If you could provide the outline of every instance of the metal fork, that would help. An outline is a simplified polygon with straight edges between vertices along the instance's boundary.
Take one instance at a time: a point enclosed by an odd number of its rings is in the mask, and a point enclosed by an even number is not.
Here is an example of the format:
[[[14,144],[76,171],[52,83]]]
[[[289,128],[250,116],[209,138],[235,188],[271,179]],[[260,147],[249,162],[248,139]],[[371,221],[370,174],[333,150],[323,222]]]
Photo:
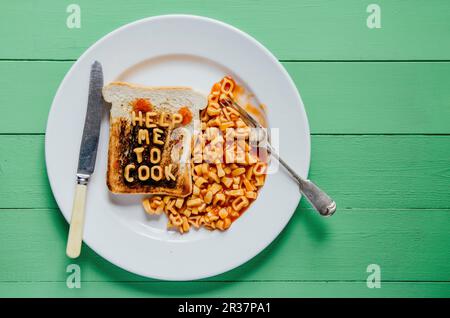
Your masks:
[[[220,101],[222,105],[231,107],[241,114],[241,117],[246,124],[251,127],[261,129],[265,135],[264,137],[267,142],[265,146],[267,150],[287,171],[292,178],[298,183],[300,191],[302,192],[313,207],[323,216],[331,216],[336,210],[336,203],[322,190],[310,180],[306,180],[301,177],[280,157],[268,140],[266,131],[247,111],[231,98],[227,98]]]

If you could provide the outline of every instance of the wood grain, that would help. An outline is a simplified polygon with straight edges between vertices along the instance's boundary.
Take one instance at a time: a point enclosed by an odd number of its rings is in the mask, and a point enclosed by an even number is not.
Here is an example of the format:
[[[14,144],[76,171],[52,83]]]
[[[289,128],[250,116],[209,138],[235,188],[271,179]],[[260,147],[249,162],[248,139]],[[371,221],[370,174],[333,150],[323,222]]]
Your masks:
[[[283,63],[295,82],[302,96],[309,119],[312,134],[409,134],[413,133],[428,134],[450,134],[450,127],[448,120],[450,116],[450,63],[372,63],[368,62],[354,63],[297,63],[288,62]],[[4,62],[0,63],[0,86],[2,90],[0,97],[0,133],[44,133],[49,109],[58,86],[73,62]],[[277,105],[267,105],[272,108]]]
[[[163,0],[129,0],[126,6],[106,0],[96,1],[78,0],[81,10],[81,29],[70,29],[66,27],[66,7],[74,1],[51,0],[53,1],[10,1],[3,3],[0,13],[0,37],[2,41],[0,48],[0,58],[15,59],[76,59],[89,46],[101,37],[122,25],[146,17],[164,14],[179,13],[202,15],[218,19],[231,24],[250,34],[267,46],[279,59],[324,60],[386,60],[450,59],[450,42],[445,40],[450,36],[450,2],[443,0],[435,0],[430,4],[421,0],[407,1],[396,1],[380,0],[376,2],[382,9],[382,29],[369,29],[366,24],[368,3],[357,0],[341,1],[324,0],[320,1],[306,1],[292,0],[274,1],[270,0],[254,1],[228,0],[226,5],[218,1],[186,0],[169,1]]]
[[[450,183],[450,136],[313,136],[310,178],[326,190],[339,204],[339,208],[383,208],[446,209],[450,208],[450,197],[449,193]],[[56,206],[49,186],[45,168],[44,155],[44,136],[32,136],[4,135],[0,138],[0,171],[2,179],[0,186],[1,208],[55,208]]]
[[[108,297],[450,297],[449,233],[450,229],[450,52],[450,2],[446,0],[377,1],[382,11],[382,29],[371,30],[366,27],[367,4],[358,0],[340,1],[273,0],[255,1],[229,0],[225,6],[220,2],[199,0],[130,0],[125,7],[118,2],[78,0],[81,9],[82,29],[66,28],[66,7],[74,1],[31,1],[5,1],[0,12],[0,114],[0,290],[0,297]],[[340,205],[337,214],[329,219],[320,218],[302,201],[287,228],[265,251],[244,265],[228,273],[202,281],[177,283],[156,281],[131,274],[109,263],[87,247],[76,261],[82,272],[82,289],[69,289],[66,285],[66,266],[74,262],[65,257],[64,249],[68,228],[55,203],[47,179],[44,158],[44,133],[48,112],[59,83],[75,60],[88,47],[104,35],[122,25],[145,17],[176,12],[203,15],[222,20],[247,32],[265,45],[281,60],[298,87],[306,107],[313,135],[310,177],[331,194]],[[366,268],[371,262],[381,266],[382,289],[368,289]]]
[[[119,283],[111,282],[83,282],[80,289],[68,289],[65,282],[22,282],[18,283],[14,282],[0,283],[0,297],[129,297],[249,297],[253,298],[260,297],[337,297],[384,297],[448,297],[450,293],[450,283],[385,282],[380,289],[367,289],[365,282],[238,282],[212,282],[208,283],[196,282],[175,283],[171,282],[123,282]]]
[[[365,281],[368,275],[366,271],[368,265],[374,263],[381,267],[382,281],[400,281],[450,282],[450,252],[448,248],[450,241],[450,210],[380,209],[343,209],[332,218],[324,219],[311,210],[302,208],[297,210],[290,223],[282,233],[266,250],[244,265],[230,272],[203,281],[337,281]],[[64,269],[70,264],[78,264],[81,268],[83,282],[116,282],[155,281],[132,274],[112,265],[84,245],[82,255],[76,261],[68,258],[64,255],[68,226],[58,210],[44,209],[22,210],[22,209],[0,211],[0,254],[9,256],[0,258],[0,282],[21,282],[64,281],[68,276]]]

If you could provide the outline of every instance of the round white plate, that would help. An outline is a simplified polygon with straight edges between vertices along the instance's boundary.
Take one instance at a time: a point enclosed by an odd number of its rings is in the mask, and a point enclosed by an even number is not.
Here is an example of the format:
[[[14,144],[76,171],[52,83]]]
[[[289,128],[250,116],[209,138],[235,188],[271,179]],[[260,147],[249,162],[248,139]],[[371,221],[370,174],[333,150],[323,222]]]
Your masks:
[[[47,123],[45,149],[47,170],[53,194],[66,220],[70,220],[79,150],[87,103],[90,66],[95,59],[103,64],[105,84],[118,79],[143,84],[161,86],[189,86],[207,95],[213,84],[229,73],[260,101],[267,105],[267,114],[270,127],[279,129],[280,153],[299,174],[306,177],[309,168],[310,150],[309,126],[301,98],[289,75],[273,55],[257,41],[238,29],[218,21],[203,17],[184,15],[168,15],[144,19],[124,26],[107,35],[90,47],[72,67],[63,80],[54,99]],[[109,193],[106,184],[106,170],[109,127],[107,111],[102,124],[96,167],[88,187],[84,236],[84,242],[105,259],[131,272],[148,277],[169,280],[190,280],[203,278],[219,274],[237,267],[255,256],[273,241],[289,221],[300,200],[299,189],[283,170],[269,176],[258,198],[244,214],[225,232],[192,229],[186,236],[166,229],[166,216],[150,217],[145,214],[140,204],[141,196],[119,196]]]

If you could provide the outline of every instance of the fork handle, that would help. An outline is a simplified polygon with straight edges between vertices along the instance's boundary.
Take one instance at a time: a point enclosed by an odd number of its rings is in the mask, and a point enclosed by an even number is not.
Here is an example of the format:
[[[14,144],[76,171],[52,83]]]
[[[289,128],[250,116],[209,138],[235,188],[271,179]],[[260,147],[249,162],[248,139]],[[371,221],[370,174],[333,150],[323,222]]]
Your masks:
[[[268,145],[268,149],[271,154],[288,172],[294,180],[298,183],[300,191],[304,194],[308,201],[313,207],[316,210],[323,216],[329,216],[333,215],[336,210],[336,205],[335,201],[331,199],[328,195],[310,180],[306,180],[301,177],[282,159],[281,159],[277,153],[269,143]]]
[[[333,215],[336,210],[336,204],[334,200],[333,200],[322,190],[319,187],[309,180],[301,180],[299,183],[300,190],[305,196],[311,205],[323,216],[329,216]]]

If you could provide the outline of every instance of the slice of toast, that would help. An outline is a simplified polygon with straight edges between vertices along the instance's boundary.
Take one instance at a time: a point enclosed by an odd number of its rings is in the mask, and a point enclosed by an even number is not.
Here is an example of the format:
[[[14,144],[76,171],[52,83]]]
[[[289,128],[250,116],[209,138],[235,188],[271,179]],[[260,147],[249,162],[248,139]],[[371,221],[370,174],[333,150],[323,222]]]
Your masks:
[[[191,138],[185,131],[193,132],[194,121],[199,121],[199,111],[207,105],[207,100],[205,96],[186,87],[149,87],[119,82],[113,82],[103,88],[104,99],[111,104],[109,146],[107,176],[107,186],[111,192],[123,194],[163,194],[184,197],[192,193],[192,179],[190,165]]]

